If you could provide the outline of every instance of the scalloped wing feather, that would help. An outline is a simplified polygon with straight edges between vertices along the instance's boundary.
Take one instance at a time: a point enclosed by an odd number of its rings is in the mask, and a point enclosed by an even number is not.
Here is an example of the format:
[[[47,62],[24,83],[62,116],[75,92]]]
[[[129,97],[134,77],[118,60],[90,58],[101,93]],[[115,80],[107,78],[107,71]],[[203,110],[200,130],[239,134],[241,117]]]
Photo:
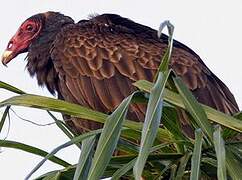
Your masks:
[[[101,23],[95,23],[95,21],[90,21],[79,24],[73,25],[63,28],[57,37],[52,50],[51,55],[55,68],[59,75],[61,83],[65,88],[59,89],[63,95],[64,99],[69,99],[65,96],[72,96],[69,101],[75,102],[79,104],[87,106],[93,109],[100,110],[107,113],[113,111],[121,101],[136,89],[131,84],[137,80],[144,79],[152,81],[155,74],[160,63],[162,57],[168,45],[158,39],[146,39],[140,35],[124,30],[118,26]],[[179,43],[173,50],[170,66],[183,80],[190,90],[192,90],[199,101],[226,113],[233,113],[239,111],[233,96],[222,82],[214,75],[210,71],[204,64],[199,57],[195,55],[183,48],[179,48]],[[129,117],[134,120],[143,120],[145,109],[143,105],[132,104],[129,113]],[[68,93],[62,91],[68,91]]]

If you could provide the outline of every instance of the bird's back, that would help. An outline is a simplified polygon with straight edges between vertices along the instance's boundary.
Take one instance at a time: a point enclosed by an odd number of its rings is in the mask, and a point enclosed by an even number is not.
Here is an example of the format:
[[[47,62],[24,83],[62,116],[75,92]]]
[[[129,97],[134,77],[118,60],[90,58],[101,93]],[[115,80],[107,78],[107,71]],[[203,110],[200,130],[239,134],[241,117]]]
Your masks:
[[[145,26],[136,23],[130,20],[114,14],[103,14],[105,15],[96,16],[89,20],[81,21],[75,25],[71,25],[65,28],[59,33],[55,42],[51,57],[52,57],[55,67],[60,77],[60,92],[64,99],[76,103],[107,113],[113,111],[119,103],[136,89],[132,84],[137,80],[144,79],[152,81],[166,49],[168,39],[166,35],[162,35],[161,40],[157,36],[157,31]],[[238,106],[232,94],[226,86],[207,68],[198,55],[189,48],[178,41],[174,41],[174,45],[171,59],[170,66],[182,79],[200,102],[223,112],[230,114],[238,112]],[[141,121],[144,119],[145,109],[144,105],[132,104],[129,114],[129,118]],[[89,126],[93,123],[85,123],[80,126]]]

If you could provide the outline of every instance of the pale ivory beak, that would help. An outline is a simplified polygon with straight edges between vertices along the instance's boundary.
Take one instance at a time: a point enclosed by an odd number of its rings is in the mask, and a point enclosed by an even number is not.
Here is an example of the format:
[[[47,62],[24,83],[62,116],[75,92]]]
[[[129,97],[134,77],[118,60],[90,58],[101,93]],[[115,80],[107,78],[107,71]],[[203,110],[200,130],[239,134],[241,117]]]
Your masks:
[[[7,64],[7,63],[11,61],[13,57],[13,51],[5,50],[2,56],[2,63],[5,67]]]

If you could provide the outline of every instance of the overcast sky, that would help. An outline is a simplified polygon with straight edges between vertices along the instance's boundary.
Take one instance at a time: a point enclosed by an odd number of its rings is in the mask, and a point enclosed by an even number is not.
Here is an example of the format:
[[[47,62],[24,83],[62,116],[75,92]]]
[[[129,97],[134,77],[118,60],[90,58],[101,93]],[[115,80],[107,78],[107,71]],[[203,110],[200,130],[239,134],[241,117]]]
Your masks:
[[[202,58],[205,63],[230,89],[233,93],[241,109],[242,106],[242,72],[241,67],[242,56],[241,51],[242,33],[242,0],[227,1],[223,0],[203,0],[198,2],[193,0],[168,0],[164,1],[120,0],[90,0],[86,1],[54,0],[49,1],[45,0],[27,0],[23,1],[17,0],[8,0],[1,4],[0,19],[1,24],[0,33],[0,52],[3,52],[10,38],[16,31],[19,26],[25,19],[34,14],[51,10],[60,12],[70,16],[76,21],[86,18],[89,14],[116,13],[129,18],[139,23],[144,24],[156,29],[163,20],[170,20],[175,26],[175,39],[179,40],[191,48]],[[47,151],[51,151],[52,149],[68,140],[55,125],[44,127],[40,127],[24,122],[11,113],[11,118],[10,131],[7,139],[22,142],[39,147]],[[4,148],[0,154],[0,179],[23,179],[42,158],[23,152]],[[52,96],[45,89],[38,87],[35,79],[31,79],[25,69],[25,63],[24,58],[27,54],[23,54],[14,59],[7,68],[0,65],[0,80],[11,84],[29,93]],[[53,121],[44,112],[25,108],[20,108],[14,107],[14,110],[22,117],[43,124]],[[77,148],[73,147],[57,154],[72,163],[76,163],[79,155]],[[45,172],[61,168],[49,162],[35,174],[35,177]],[[0,101],[5,99],[14,95],[0,89]],[[5,138],[8,124],[6,122],[4,130],[0,138]]]

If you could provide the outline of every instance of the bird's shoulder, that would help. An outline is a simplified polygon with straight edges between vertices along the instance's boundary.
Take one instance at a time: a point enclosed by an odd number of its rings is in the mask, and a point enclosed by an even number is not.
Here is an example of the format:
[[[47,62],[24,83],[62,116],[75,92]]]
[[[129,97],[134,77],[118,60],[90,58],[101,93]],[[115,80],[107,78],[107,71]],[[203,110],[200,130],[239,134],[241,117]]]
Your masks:
[[[150,28],[134,23],[127,19],[119,17],[118,15],[104,15],[96,16],[89,20],[84,20],[77,23],[69,25],[63,28],[57,36],[54,42],[51,54],[55,66],[60,73],[61,74],[69,73],[73,77],[80,75],[93,76],[99,79],[108,78],[112,77],[115,73],[117,71],[123,75],[133,80],[142,79],[148,79],[144,75],[145,71],[152,71],[152,73],[147,73],[151,80],[154,72],[158,68],[161,58],[168,44],[161,43],[157,37],[156,38],[152,37],[154,35],[155,31]],[[141,28],[145,29],[149,33],[145,33]],[[78,71],[74,71],[73,68],[78,69]]]
[[[75,24],[70,24],[61,28],[56,38],[57,40],[69,38],[73,37],[77,38],[79,36],[88,36],[93,35],[91,36],[98,35],[107,35],[115,37],[115,38],[124,36],[129,36],[136,39],[137,40],[142,40],[146,42],[155,43],[161,43],[163,38],[163,35],[161,40],[157,36],[157,31],[149,27],[135,22],[127,18],[125,18],[115,14],[101,14],[103,15],[99,15],[91,16],[91,18],[87,20],[86,19],[82,20]],[[164,34],[164,43],[167,43],[167,39]]]
[[[93,79],[93,81],[100,83],[104,90],[105,82],[117,77],[122,77],[129,84],[137,80],[144,79],[152,81],[155,74],[159,66],[161,60],[167,48],[168,36],[162,35],[161,39],[157,38],[157,31],[117,15],[103,14],[105,15],[95,16],[88,20],[83,20],[75,24],[69,25],[61,29],[54,42],[51,54],[55,68],[61,78],[66,78],[66,84],[74,86],[82,77]],[[237,106],[233,96],[227,88],[207,67],[198,55],[185,45],[175,40],[171,57],[170,66],[183,80],[190,90],[192,90],[199,101],[203,103],[227,113],[237,111]]]

